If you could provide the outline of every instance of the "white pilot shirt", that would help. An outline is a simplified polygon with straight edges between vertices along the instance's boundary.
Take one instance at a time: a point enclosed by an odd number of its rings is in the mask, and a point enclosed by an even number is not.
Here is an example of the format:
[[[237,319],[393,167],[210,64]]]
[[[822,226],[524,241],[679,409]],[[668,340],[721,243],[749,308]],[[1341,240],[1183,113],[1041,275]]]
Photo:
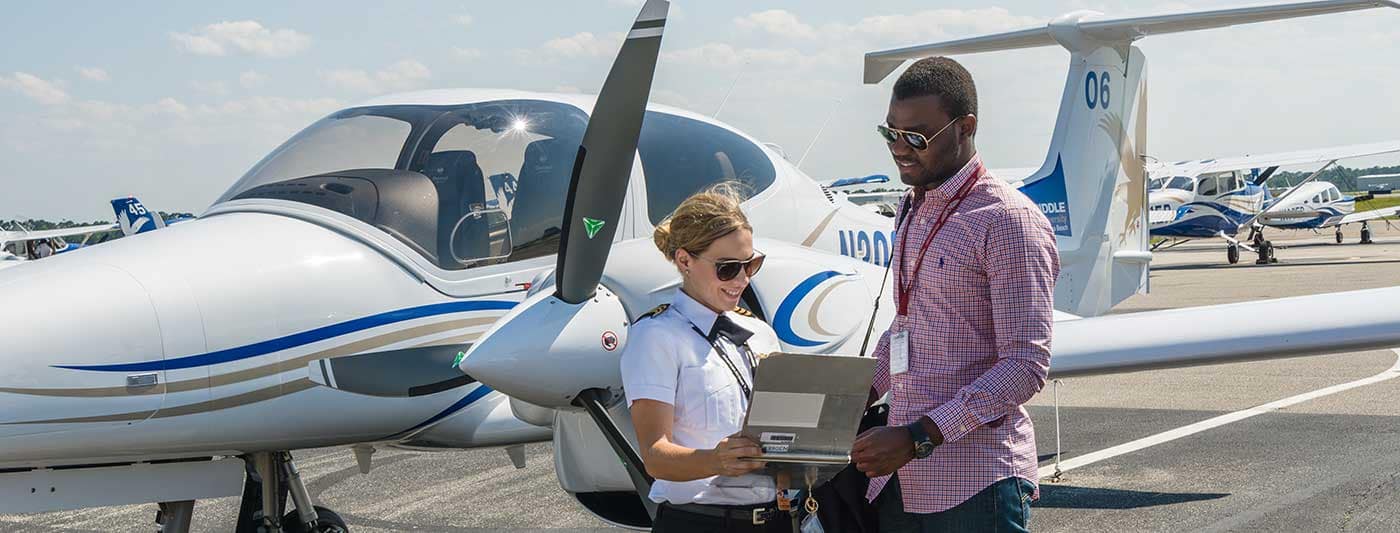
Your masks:
[[[629,329],[628,342],[621,357],[621,373],[629,406],[638,399],[656,400],[674,406],[672,436],[674,444],[700,450],[713,449],[722,439],[740,431],[748,403],[732,371],[708,340],[692,328],[708,333],[719,315],[678,289],[669,308],[653,317],[640,320]],[[740,477],[715,476],[684,482],[656,480],[649,495],[654,502],[744,505],[775,501],[776,495],[774,480],[768,475],[748,474]],[[779,341],[771,327],[757,318],[726,312],[728,319],[754,333],[747,343],[753,356],[780,351]],[[717,341],[722,344],[748,387],[752,390],[752,372],[739,349],[722,336]]]

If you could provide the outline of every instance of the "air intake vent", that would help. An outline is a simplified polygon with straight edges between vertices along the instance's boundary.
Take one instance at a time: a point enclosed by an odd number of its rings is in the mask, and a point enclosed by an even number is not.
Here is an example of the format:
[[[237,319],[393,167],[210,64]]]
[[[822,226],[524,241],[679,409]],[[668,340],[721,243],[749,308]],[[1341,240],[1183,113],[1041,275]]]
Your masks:
[[[821,189],[829,203],[835,204],[835,197],[833,192],[826,186],[822,186]]]

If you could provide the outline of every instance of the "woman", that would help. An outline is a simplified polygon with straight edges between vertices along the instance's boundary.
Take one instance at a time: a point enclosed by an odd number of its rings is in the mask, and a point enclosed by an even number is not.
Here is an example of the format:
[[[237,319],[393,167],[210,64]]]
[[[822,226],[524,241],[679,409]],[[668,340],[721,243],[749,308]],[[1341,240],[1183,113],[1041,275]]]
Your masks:
[[[742,293],[763,264],[763,255],[753,249],[752,228],[739,207],[740,200],[733,185],[723,184],[689,197],[654,232],[655,245],[678,269],[683,280],[671,303],[650,312],[629,329],[629,341],[621,358],[623,381],[645,466],[655,479],[649,497],[660,504],[654,528],[658,532],[699,531],[743,531],[790,532],[791,516],[777,510],[774,478],[756,473],[765,463],[742,460],[762,453],[755,441],[738,435],[750,398],[757,355],[779,350],[777,336],[769,326],[738,307]]]

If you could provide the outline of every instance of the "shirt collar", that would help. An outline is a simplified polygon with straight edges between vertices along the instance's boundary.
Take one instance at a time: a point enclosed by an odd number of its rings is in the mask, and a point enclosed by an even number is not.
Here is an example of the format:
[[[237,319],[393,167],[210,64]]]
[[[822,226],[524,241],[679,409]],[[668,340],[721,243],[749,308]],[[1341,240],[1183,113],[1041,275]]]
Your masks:
[[[947,199],[953,197],[963,186],[970,179],[972,179],[979,175],[982,167],[982,162],[979,154],[974,153],[971,159],[955,174],[950,178],[931,191],[936,197]]]
[[[677,288],[672,304],[677,311],[706,335],[711,331],[719,314],[691,297],[682,290]]]

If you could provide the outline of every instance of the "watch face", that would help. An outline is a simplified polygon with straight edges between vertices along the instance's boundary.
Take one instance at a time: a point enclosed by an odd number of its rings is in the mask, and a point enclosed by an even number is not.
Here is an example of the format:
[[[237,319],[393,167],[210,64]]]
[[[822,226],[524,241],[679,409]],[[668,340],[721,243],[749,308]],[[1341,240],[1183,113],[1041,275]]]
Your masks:
[[[930,456],[933,451],[934,447],[932,443],[924,440],[916,445],[915,454],[916,457],[921,459]]]

